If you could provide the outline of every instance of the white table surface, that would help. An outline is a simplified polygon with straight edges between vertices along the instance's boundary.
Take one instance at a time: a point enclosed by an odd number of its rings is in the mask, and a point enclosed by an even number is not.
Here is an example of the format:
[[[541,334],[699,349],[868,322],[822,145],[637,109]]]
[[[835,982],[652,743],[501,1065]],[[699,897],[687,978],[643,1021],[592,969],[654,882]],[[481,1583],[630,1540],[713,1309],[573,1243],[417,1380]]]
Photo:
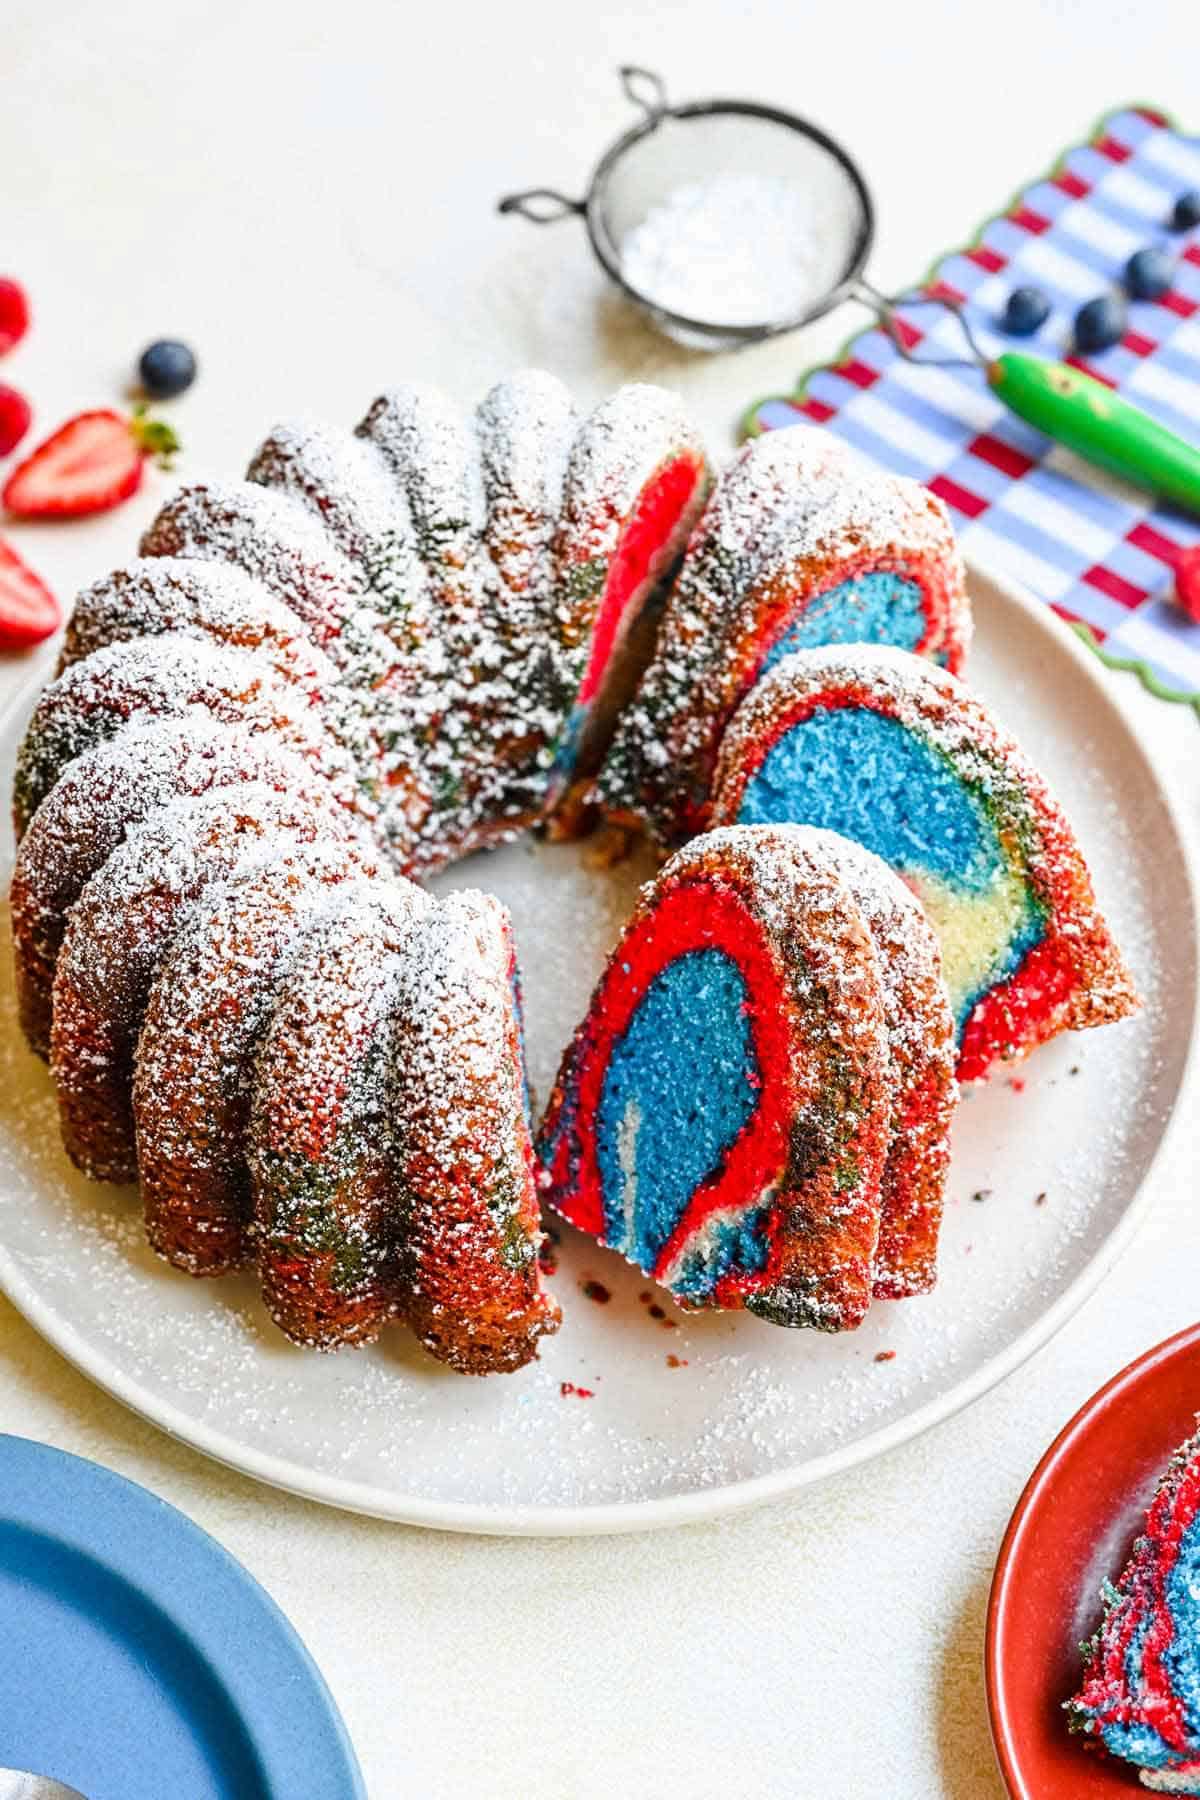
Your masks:
[[[350,422],[389,378],[430,377],[468,401],[513,365],[546,364],[591,398],[629,376],[682,387],[720,450],[741,407],[841,341],[847,318],[736,357],[707,360],[670,349],[605,292],[573,222],[542,232],[492,214],[498,193],[540,181],[578,192],[599,148],[630,118],[611,71],[627,59],[663,70],[675,95],[753,94],[811,114],[855,146],[878,193],[877,279],[902,284],[1110,105],[1139,97],[1194,114],[1197,31],[1192,0],[1098,0],[1020,0],[973,9],[956,0],[863,0],[844,8],[796,0],[484,4],[221,0],[7,0],[0,38],[0,268],[29,284],[38,326],[0,373],[33,395],[44,428],[85,404],[112,404],[142,343],[176,333],[198,347],[203,378],[173,411],[187,443],[187,477],[235,472],[275,416],[302,409]],[[1197,1316],[1196,1084],[1143,1231],[1119,1268],[1050,1347],[973,1409],[883,1460],[772,1508],[715,1525],[639,1537],[542,1543],[446,1537],[340,1515],[253,1485],[173,1443],[91,1386],[0,1301],[0,1426],[92,1456],[172,1500],[227,1545],[275,1596],[312,1647],[346,1716],[373,1799],[741,1794],[990,1800],[1001,1792],[990,1750],[980,1669],[984,1608],[996,1546],[1013,1503],[1045,1443],[1081,1401],[1127,1359]],[[97,522],[11,532],[62,595],[126,557],[166,488],[158,476],[133,503]],[[1195,714],[1145,697],[1130,677],[1112,677],[1200,839],[1200,732]],[[21,660],[0,668],[0,701],[29,669]]]

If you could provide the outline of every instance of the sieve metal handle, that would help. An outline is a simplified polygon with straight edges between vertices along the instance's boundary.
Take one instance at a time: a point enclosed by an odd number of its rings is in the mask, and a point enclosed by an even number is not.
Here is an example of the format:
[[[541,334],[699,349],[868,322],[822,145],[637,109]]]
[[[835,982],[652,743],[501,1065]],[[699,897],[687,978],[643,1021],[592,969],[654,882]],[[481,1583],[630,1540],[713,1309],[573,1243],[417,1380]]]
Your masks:
[[[507,195],[498,202],[498,211],[502,214],[515,214],[539,225],[551,224],[571,215],[583,215],[586,211],[586,202],[570,198],[553,189],[539,187]]]
[[[635,65],[621,65],[618,71],[622,88],[627,98],[644,112],[649,120],[653,122],[664,116],[670,109],[666,87],[662,78],[654,72]]]
[[[518,215],[535,224],[546,225],[573,215],[587,215],[587,199],[574,199],[548,187],[537,187],[507,195],[498,202],[498,212],[505,215]],[[618,72],[622,88],[626,96],[645,116],[648,125],[653,126],[670,112],[666,87],[661,77],[654,72],[636,65],[621,65]]]

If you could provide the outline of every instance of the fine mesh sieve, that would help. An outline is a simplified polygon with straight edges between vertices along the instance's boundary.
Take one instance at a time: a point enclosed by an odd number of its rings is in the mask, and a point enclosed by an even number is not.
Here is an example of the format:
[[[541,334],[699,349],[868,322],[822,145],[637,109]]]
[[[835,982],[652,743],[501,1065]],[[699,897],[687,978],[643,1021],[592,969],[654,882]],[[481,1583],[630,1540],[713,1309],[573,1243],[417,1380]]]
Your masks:
[[[871,308],[903,358],[919,365],[977,367],[997,398],[1048,436],[1192,512],[1200,513],[1200,451],[1085,372],[1058,361],[1012,351],[992,355],[982,346],[962,303],[935,293],[918,292],[891,299],[876,290],[863,273],[874,235],[874,211],[869,191],[854,161],[832,137],[796,115],[749,101],[714,99],[671,106],[659,76],[629,64],[619,70],[622,88],[643,117],[603,154],[582,200],[543,186],[508,195],[498,209],[544,225],[572,215],[583,216],[595,255],[611,279],[668,335],[689,347],[716,350],[755,342],[809,323],[849,299]],[[724,214],[709,219],[711,243],[700,233],[685,244],[693,278],[668,298],[653,263],[632,252],[669,209],[685,205],[688,193],[711,198],[720,184],[726,204]],[[962,356],[918,353],[895,308],[933,305],[954,314],[963,337]],[[734,317],[726,278],[731,268],[772,275],[759,317],[746,309],[755,285],[742,283]],[[788,199],[764,224],[750,216],[753,199],[768,193]]]
[[[594,252],[607,274],[669,335],[691,347],[717,349],[754,341],[805,324],[856,293],[873,236],[874,216],[869,192],[857,166],[835,141],[800,117],[752,102],[716,99],[670,107],[660,78],[648,71],[627,65],[619,71],[623,90],[644,116],[602,155],[583,199],[576,201],[550,188],[535,188],[504,197],[498,209],[544,225],[576,213],[584,218]],[[635,233],[686,186],[728,180],[735,175],[789,187],[800,197],[810,226],[806,247],[812,248],[790,304],[759,318],[732,319],[666,305],[631,269],[626,249]],[[763,244],[764,258],[784,247]]]

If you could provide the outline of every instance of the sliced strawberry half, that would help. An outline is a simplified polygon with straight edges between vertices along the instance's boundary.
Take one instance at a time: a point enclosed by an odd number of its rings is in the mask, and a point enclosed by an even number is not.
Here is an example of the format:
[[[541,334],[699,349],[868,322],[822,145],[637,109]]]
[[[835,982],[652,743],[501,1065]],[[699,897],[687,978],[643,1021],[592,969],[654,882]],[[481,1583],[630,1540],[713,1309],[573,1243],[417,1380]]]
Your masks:
[[[57,629],[61,621],[61,609],[53,593],[4,538],[0,538],[0,649],[24,648],[42,641]]]
[[[5,508],[14,516],[34,518],[77,517],[108,510],[128,498],[139,488],[146,459],[152,455],[165,467],[179,445],[170,427],[139,412],[130,417],[104,409],[79,413],[35,449],[11,474],[1,495]]]

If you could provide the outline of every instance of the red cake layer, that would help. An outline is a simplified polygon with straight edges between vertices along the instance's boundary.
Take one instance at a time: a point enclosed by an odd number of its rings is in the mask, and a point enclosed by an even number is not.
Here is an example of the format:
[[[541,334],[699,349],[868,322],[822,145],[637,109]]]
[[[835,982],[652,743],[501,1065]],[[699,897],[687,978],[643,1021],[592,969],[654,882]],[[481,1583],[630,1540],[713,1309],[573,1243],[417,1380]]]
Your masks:
[[[651,920],[623,940],[621,964],[611,964],[593,1003],[589,1020],[589,1050],[579,1077],[575,1121],[582,1152],[572,1203],[563,1210],[572,1222],[603,1241],[606,1232],[603,1185],[595,1148],[595,1120],[611,1056],[655,977],[674,960],[696,950],[717,948],[734,960],[752,998],[755,1058],[765,1091],[751,1123],[732,1146],[723,1164],[698,1191],[682,1216],[660,1261],[671,1261],[681,1241],[720,1205],[742,1204],[777,1175],[785,1155],[784,1111],[778,1100],[783,1088],[770,1078],[789,1067],[783,989],[761,927],[736,892],[711,882],[690,880],[669,887],[658,899]],[[566,1185],[567,1133],[560,1135],[550,1172],[556,1184]]]
[[[578,694],[578,704],[588,705],[600,689],[612,655],[616,647],[630,602],[640,595],[650,577],[667,573],[665,554],[706,472],[702,461],[690,453],[667,463],[648,483],[624,529],[608,572],[603,597],[593,626],[589,662]]]

